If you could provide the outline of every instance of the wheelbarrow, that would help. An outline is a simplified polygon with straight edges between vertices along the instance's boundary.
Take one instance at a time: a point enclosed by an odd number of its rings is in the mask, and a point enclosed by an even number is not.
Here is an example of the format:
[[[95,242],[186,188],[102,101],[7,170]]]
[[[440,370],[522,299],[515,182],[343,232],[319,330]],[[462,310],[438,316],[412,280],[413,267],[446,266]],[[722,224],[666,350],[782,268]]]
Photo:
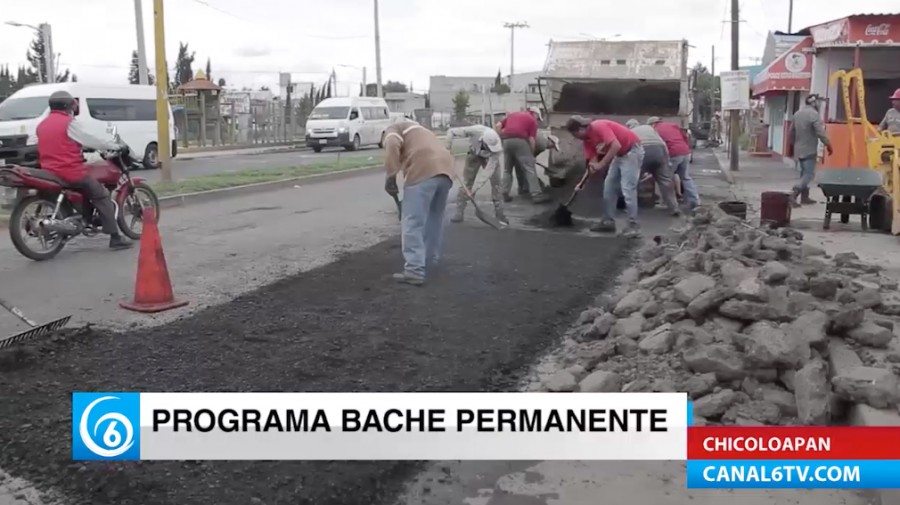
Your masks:
[[[876,191],[883,186],[882,174],[870,168],[840,168],[836,169],[821,170],[817,175],[818,183],[826,199],[826,211],[822,229],[829,229],[833,213],[840,214],[840,221],[845,224],[849,222],[850,215],[860,215],[862,230],[868,230],[871,198]]]

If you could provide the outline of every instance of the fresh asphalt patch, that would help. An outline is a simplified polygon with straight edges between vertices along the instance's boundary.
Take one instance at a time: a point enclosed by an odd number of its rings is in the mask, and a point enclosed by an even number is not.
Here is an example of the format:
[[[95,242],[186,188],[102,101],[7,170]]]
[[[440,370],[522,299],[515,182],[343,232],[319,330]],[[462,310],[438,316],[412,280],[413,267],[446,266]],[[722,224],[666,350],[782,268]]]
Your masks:
[[[621,239],[461,225],[448,228],[444,256],[436,273],[424,288],[394,284],[389,277],[403,265],[397,238],[345,256],[330,264],[286,279],[166,325],[124,333],[105,333],[90,329],[16,350],[5,367],[0,360],[0,467],[45,488],[56,488],[77,504],[259,504],[372,505],[391,501],[418,466],[415,462],[72,462],[71,457],[71,392],[76,391],[216,392],[397,391],[494,391],[514,389],[529,365],[555,342],[593,296],[603,291],[627,262],[629,244]]]

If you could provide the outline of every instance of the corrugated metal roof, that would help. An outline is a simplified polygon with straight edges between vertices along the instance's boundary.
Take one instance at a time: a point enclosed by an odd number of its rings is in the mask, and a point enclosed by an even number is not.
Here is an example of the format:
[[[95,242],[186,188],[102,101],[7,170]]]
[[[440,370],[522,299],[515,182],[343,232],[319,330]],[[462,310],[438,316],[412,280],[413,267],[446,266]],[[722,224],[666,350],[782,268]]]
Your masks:
[[[681,80],[684,62],[683,53],[686,43],[682,41],[568,41],[566,42],[551,42],[542,77],[553,79],[635,79],[660,80]]]

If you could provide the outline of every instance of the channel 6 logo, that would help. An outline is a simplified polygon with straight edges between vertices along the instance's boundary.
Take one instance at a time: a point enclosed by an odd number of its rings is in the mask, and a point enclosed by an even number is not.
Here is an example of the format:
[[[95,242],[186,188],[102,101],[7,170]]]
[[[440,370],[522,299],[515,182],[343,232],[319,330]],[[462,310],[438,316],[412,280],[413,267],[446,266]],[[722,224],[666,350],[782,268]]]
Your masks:
[[[140,393],[84,393],[74,392],[72,398],[72,424],[73,460],[140,460]]]

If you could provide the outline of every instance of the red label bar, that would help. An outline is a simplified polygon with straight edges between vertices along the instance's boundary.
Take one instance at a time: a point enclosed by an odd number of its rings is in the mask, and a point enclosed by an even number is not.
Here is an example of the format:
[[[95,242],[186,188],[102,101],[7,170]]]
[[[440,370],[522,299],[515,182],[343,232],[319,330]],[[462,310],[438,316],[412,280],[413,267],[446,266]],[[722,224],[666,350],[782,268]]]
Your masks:
[[[900,427],[689,427],[687,445],[688,460],[896,460],[900,459]]]

